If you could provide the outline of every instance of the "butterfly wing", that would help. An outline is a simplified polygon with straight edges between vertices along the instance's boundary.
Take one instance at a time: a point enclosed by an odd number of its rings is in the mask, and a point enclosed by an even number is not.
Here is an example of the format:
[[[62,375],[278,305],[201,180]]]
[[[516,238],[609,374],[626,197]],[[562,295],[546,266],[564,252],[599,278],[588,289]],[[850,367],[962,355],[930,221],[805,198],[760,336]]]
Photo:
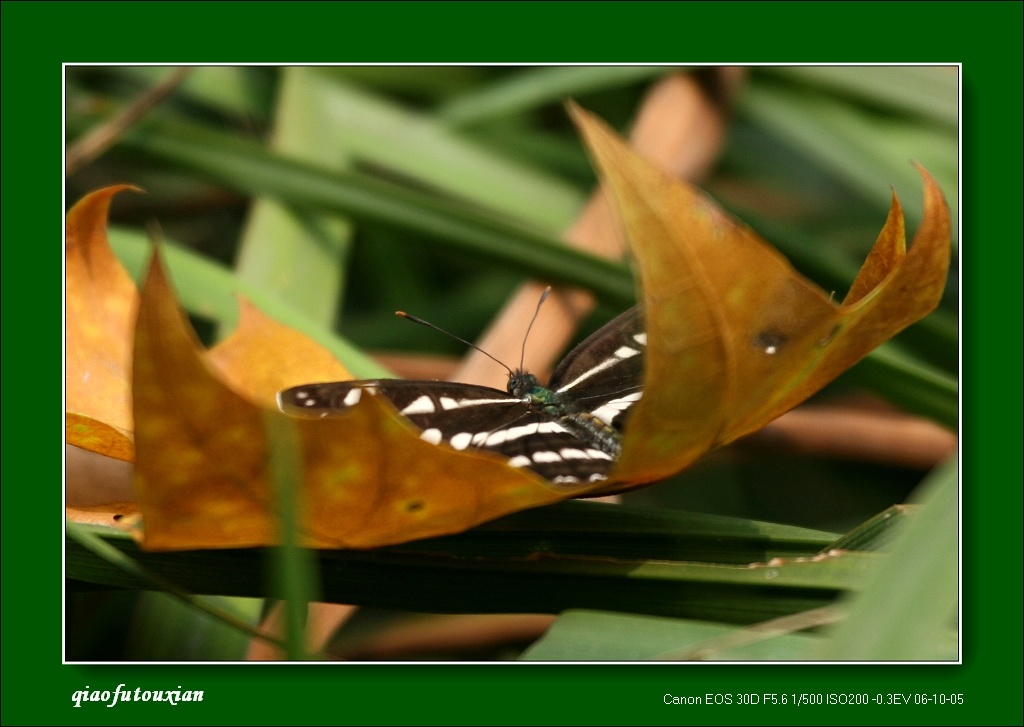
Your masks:
[[[566,356],[552,374],[549,387],[567,400],[580,412],[589,412],[617,430],[621,429],[631,406],[642,397],[643,372],[647,338],[645,322],[641,308],[637,306],[615,318],[583,341]]]
[[[590,482],[603,479],[613,461],[609,455],[583,443],[565,428],[524,401],[493,388],[451,382],[381,379],[303,385],[280,392],[278,398],[280,409],[290,414],[315,418],[340,413],[353,406],[370,391],[386,396],[400,412],[422,430],[421,439],[436,444],[442,441],[458,450],[474,447],[507,457],[510,466],[527,468],[555,483]]]

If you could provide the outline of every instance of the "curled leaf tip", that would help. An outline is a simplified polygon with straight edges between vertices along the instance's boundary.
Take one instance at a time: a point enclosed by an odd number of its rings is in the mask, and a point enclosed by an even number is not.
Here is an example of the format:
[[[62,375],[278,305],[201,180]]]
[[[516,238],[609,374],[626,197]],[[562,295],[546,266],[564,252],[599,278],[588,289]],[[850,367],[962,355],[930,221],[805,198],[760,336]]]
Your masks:
[[[797,273],[783,256],[749,228],[735,221],[696,188],[661,173],[602,122],[574,104],[569,110],[621,214],[640,271],[648,337],[643,397],[631,410],[620,459],[612,476],[622,483],[641,483],[661,478],[686,467],[709,450],[755,431],[823,387],[877,346],[935,308],[944,286],[949,257],[949,222],[941,191],[924,169],[917,165],[925,181],[925,217],[907,254],[902,208],[894,190],[888,219],[843,304],[837,306],[825,292]]]
[[[110,248],[105,230],[112,198],[121,191],[143,191],[132,185],[123,184],[106,187],[86,195],[69,210],[66,219],[65,267],[66,333],[67,348],[66,365],[66,435],[68,443],[105,455],[131,461],[133,455],[129,376],[131,326],[138,300],[136,287]]]

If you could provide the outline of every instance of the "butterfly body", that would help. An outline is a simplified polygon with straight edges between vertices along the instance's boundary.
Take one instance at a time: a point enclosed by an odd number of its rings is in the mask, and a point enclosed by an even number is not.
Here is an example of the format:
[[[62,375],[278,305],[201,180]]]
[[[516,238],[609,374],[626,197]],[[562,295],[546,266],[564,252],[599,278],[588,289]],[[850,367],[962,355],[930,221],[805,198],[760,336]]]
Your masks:
[[[517,369],[509,377],[508,392],[513,396],[517,396],[533,408],[542,412],[584,442],[617,458],[621,451],[621,436],[615,428],[589,411],[583,410],[571,399],[567,400],[555,390],[540,385],[536,376]]]
[[[282,411],[316,417],[336,415],[357,404],[363,393],[382,394],[421,431],[421,439],[436,444],[443,442],[456,449],[477,448],[506,456],[509,466],[528,468],[555,483],[592,482],[603,480],[621,452],[621,433],[629,408],[642,397],[643,352],[646,346],[642,314],[635,307],[607,324],[570,352],[555,370],[547,387],[534,375],[522,370],[510,371],[507,390],[454,382],[386,379],[309,384],[282,391],[278,397]]]

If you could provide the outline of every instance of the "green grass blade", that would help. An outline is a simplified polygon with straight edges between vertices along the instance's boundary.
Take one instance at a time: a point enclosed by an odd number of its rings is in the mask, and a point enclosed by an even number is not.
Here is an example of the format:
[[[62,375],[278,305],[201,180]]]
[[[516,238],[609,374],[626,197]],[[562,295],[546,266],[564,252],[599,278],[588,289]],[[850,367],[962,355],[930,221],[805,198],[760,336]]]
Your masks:
[[[767,67],[760,70],[802,84],[846,95],[877,106],[884,106],[899,114],[914,114],[954,127],[958,124],[958,77],[956,66],[930,67],[810,66],[788,66],[784,67]]]
[[[164,592],[145,592],[140,594],[130,626],[124,656],[129,660],[158,661],[243,661],[251,642],[251,636]],[[208,604],[211,608],[235,614],[254,627],[260,621],[263,599],[197,596],[195,600]]]
[[[474,90],[453,96],[435,110],[439,119],[450,126],[466,126],[493,119],[523,113],[545,104],[563,102],[567,97],[629,84],[663,75],[670,70],[682,70],[678,67],[669,68],[654,66],[559,66],[529,68],[509,77]]]
[[[282,645],[274,639],[260,634],[243,617],[219,607],[209,600],[198,598],[174,581],[148,568],[128,553],[139,552],[127,534],[107,528],[83,525],[72,522],[65,522],[65,530],[68,546],[72,543],[80,546],[82,552],[91,554],[94,567],[101,569],[106,566],[109,572],[116,572],[121,577],[134,583],[134,587],[165,592],[191,607],[207,614],[251,637],[264,639]],[[109,536],[116,532],[115,538]]]
[[[274,155],[258,144],[194,124],[164,120],[151,122],[128,133],[121,140],[122,146],[206,174],[224,184],[247,193],[273,196],[287,203],[351,216],[362,221],[425,235],[452,252],[509,267],[522,273],[590,289],[607,300],[626,306],[635,300],[634,284],[626,266],[589,255],[565,246],[552,234],[546,234],[473,207],[363,176],[328,172],[311,165]]]
[[[340,121],[333,130],[337,143],[343,145],[359,161],[396,172],[418,183],[474,203],[514,219],[520,219],[555,234],[568,226],[584,202],[584,196],[579,189],[551,175],[502,155],[447,128],[429,115],[413,111],[379,96],[368,93],[329,75],[325,71],[311,70],[307,75],[311,93],[317,93],[326,117]]]
[[[917,509],[914,505],[903,504],[892,506],[844,534],[825,548],[823,552],[834,550],[852,550],[879,551],[885,549],[891,542],[894,534],[907,518],[913,516]]]
[[[895,404],[909,411],[929,417],[941,425],[956,431],[959,420],[958,383],[955,378],[907,353],[894,343],[890,342],[880,345],[849,371],[848,377],[869,387]]]
[[[560,615],[544,636],[528,648],[520,658],[527,661],[636,661],[660,659],[671,653],[700,649],[701,645],[716,642],[721,643],[747,630],[733,626],[703,621],[584,610],[570,610]],[[703,658],[715,661],[745,660],[754,661],[779,661],[799,659],[819,638],[804,634],[784,634],[719,649]]]
[[[889,547],[885,561],[865,584],[863,590],[849,602],[849,615],[812,654],[817,658],[832,660],[894,660],[957,659],[956,639],[951,639],[951,630],[956,624],[959,593],[958,460],[953,457],[933,472],[922,486],[916,498],[921,501],[920,510],[906,522]]]
[[[837,594],[858,587],[879,561],[876,554],[848,553],[826,558],[813,557],[835,535],[750,521],[673,513],[661,513],[589,503],[563,503],[574,507],[547,508],[522,513],[460,535],[368,551],[318,550],[324,599],[336,602],[435,612],[560,612],[570,608],[589,608],[741,623],[753,623],[830,604]],[[260,575],[263,549],[141,553],[130,539],[105,528],[103,537],[155,572],[177,581],[196,593],[265,596]],[[138,579],[69,546],[68,575],[75,579],[138,588]],[[727,563],[695,562],[689,559],[717,550]],[[767,555],[785,552],[749,566],[751,554]],[[614,512],[621,509],[622,522],[615,523]]]
[[[198,103],[222,113],[245,117],[262,116],[269,93],[269,82],[257,69],[235,66],[195,66],[177,91],[176,98],[185,98],[191,103]],[[169,66],[113,66],[106,69],[111,77],[142,83],[148,86],[157,82],[175,67]]]
[[[237,255],[236,273],[240,279],[289,303],[321,326],[331,329],[343,295],[347,257],[351,242],[352,226],[344,216],[328,213],[319,213],[283,205],[270,198],[260,196],[251,207]],[[325,100],[316,85],[309,82],[313,70],[299,67],[282,69],[270,146],[276,153],[317,164],[331,170],[343,170],[347,162],[347,150],[330,124],[326,123]]]
[[[312,338],[329,350],[357,376],[370,378],[389,375],[387,371],[355,347],[314,322],[290,305],[244,282],[227,269],[172,242],[165,242],[162,248],[171,278],[186,310],[198,316],[210,319],[232,328],[237,324],[238,316],[236,293],[243,294],[270,317]],[[141,280],[152,253],[152,244],[145,234],[113,225],[107,230],[111,246],[121,262],[136,281]]]
[[[275,413],[267,413],[264,418],[268,444],[270,469],[277,507],[280,545],[269,549],[272,595],[281,599],[284,610],[286,657],[291,660],[308,659],[305,641],[305,621],[309,603],[318,599],[319,581],[313,552],[301,547],[301,526],[303,509],[308,505],[301,500],[303,472],[300,440],[295,422]]]
[[[911,122],[900,123],[887,119],[879,120],[862,110],[828,96],[798,91],[766,83],[749,85],[739,103],[743,112],[779,137],[785,139],[860,192],[864,198],[884,209],[889,207],[891,186],[899,190],[904,209],[911,220],[920,220],[923,208],[920,196],[906,193],[920,188],[920,178],[909,161],[916,160],[925,166],[944,190],[958,189],[957,168],[957,139],[946,131]],[[953,195],[948,198],[951,210],[955,246],[958,199]]]

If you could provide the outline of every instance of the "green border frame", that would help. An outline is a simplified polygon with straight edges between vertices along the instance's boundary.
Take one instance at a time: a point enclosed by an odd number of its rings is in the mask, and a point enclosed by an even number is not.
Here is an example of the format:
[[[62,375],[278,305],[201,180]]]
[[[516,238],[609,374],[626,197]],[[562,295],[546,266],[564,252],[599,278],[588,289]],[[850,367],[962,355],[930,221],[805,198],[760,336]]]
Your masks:
[[[619,3],[3,3],[2,8],[2,256],[2,451],[2,674],[3,724],[360,723],[823,724],[1021,724],[1021,583],[1006,574],[1021,574],[1021,111],[1022,3]],[[60,253],[56,203],[62,181],[59,142],[61,62],[168,62],[183,58],[205,63],[366,62],[963,62],[963,189],[964,533],[964,660],[962,666],[703,666],[695,665],[437,666],[213,666],[61,665],[61,581],[55,567],[62,543],[56,517],[60,463],[54,441],[58,425]],[[672,707],[662,704],[662,694],[846,692],[964,694],[964,705],[876,708]],[[111,690],[120,683],[152,689],[204,689],[202,704],[71,707],[71,693],[87,686]]]

